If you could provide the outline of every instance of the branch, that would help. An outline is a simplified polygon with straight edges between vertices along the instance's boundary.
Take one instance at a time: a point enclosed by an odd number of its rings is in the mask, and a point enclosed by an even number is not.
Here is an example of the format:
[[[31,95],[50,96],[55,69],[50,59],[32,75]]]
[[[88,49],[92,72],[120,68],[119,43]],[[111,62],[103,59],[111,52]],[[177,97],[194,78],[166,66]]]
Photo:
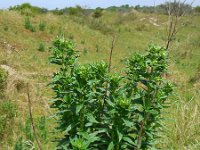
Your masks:
[[[42,147],[40,142],[36,133],[36,130],[33,118],[31,105],[31,101],[29,88],[29,84],[27,82],[27,92],[28,102],[28,106],[30,118],[31,123],[33,131],[33,133],[35,137],[39,150],[42,150]]]
[[[112,60],[112,56],[116,41],[116,36],[113,36],[112,42],[110,50],[109,61],[108,68],[108,72],[109,74],[111,70]],[[104,95],[102,109],[102,115],[103,113],[104,107],[106,98],[108,97],[108,92],[109,84],[107,80],[106,85],[105,94]]]
[[[111,69],[112,59],[113,50],[115,46],[116,38],[116,36],[113,36],[112,43],[110,51],[109,60],[108,72],[110,73]]]

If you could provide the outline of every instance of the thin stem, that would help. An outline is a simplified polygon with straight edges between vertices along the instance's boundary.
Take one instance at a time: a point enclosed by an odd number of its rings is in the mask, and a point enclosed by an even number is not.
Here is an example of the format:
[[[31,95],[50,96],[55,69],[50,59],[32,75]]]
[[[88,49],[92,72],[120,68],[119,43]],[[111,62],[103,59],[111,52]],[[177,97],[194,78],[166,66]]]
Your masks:
[[[110,51],[109,60],[108,72],[109,74],[111,70],[112,58],[113,50],[115,46],[116,38],[116,36],[113,36],[112,43]]]
[[[37,135],[35,126],[33,118],[32,110],[31,101],[29,87],[28,82],[27,85],[27,92],[28,102],[28,106],[30,118],[31,123],[33,131],[34,136],[36,140],[39,150],[42,150],[42,147]]]
[[[110,73],[111,69],[112,61],[112,56],[116,41],[116,36],[113,36],[112,42],[110,50],[109,61],[108,69],[108,73]],[[106,85],[106,87],[103,101],[102,108],[102,115],[103,113],[104,107],[106,98],[108,97],[108,92],[109,84],[107,80]]]
[[[145,121],[144,119],[141,123],[140,129],[138,135],[136,148],[135,146],[134,150],[138,150],[139,149],[139,145],[141,145],[142,136],[145,122]]]

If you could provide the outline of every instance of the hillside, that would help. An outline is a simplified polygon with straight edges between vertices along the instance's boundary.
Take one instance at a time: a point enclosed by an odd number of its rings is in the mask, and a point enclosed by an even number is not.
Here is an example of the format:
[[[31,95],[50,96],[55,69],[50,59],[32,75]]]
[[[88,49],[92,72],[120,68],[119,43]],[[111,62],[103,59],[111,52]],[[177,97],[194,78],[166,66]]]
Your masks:
[[[12,113],[10,119],[5,122],[0,128],[0,149],[12,149],[22,136],[24,141],[33,139],[29,118],[27,98],[27,82],[31,91],[31,96],[33,111],[33,115],[39,131],[39,137],[45,149],[54,149],[56,144],[51,142],[56,135],[51,133],[56,125],[52,124],[56,121],[50,117],[54,113],[50,106],[49,101],[53,95],[52,91],[48,85],[51,79],[52,73],[56,70],[55,66],[50,65],[48,61],[50,54],[48,49],[52,46],[52,42],[58,35],[63,35],[67,38],[72,39],[75,43],[76,47],[79,52],[81,63],[85,63],[101,61],[108,62],[113,33],[117,38],[113,54],[112,65],[112,72],[120,72],[125,58],[136,52],[140,53],[144,53],[149,44],[154,43],[165,47],[166,41],[166,29],[168,16],[155,14],[147,14],[135,11],[122,13],[105,10],[101,18],[94,18],[90,15],[86,17],[82,16],[66,15],[56,15],[50,12],[43,14],[33,14],[28,17],[17,11],[0,10],[0,62],[1,68],[8,71],[7,86],[5,91],[5,95],[0,102],[0,115],[4,116],[3,112],[8,112]],[[175,84],[177,94],[170,99],[171,107],[166,109],[166,115],[169,120],[164,120],[166,132],[162,133],[163,138],[159,146],[163,149],[186,149],[197,150],[200,146],[200,131],[199,127],[200,121],[200,103],[199,99],[200,95],[200,23],[200,16],[184,16],[179,23],[179,31],[170,48],[170,72],[167,78]],[[33,27],[32,31],[25,26],[29,23]],[[3,103],[7,103],[6,107]]]

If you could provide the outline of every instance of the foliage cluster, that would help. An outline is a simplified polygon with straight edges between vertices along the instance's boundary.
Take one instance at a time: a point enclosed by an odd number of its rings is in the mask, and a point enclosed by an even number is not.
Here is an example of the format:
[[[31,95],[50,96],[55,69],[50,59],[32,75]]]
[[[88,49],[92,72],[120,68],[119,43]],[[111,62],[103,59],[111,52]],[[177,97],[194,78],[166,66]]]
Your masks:
[[[141,149],[153,148],[156,140],[158,136],[157,132],[161,124],[161,116],[163,108],[168,105],[165,104],[166,100],[172,91],[172,85],[165,80],[162,76],[167,71],[168,63],[168,52],[162,47],[152,45],[148,48],[146,56],[137,54],[126,60],[126,72],[121,75],[114,73],[110,73],[109,65],[103,62],[93,64],[81,65],[77,64],[77,52],[75,51],[73,42],[66,40],[63,38],[55,40],[51,49],[52,55],[50,58],[50,62],[59,66],[58,72],[54,73],[51,85],[55,95],[52,101],[52,107],[58,110],[56,114],[59,118],[58,123],[58,129],[65,135],[58,140],[59,146],[58,144],[59,149],[89,150],[90,149],[94,150],[103,149],[113,150],[132,149],[136,150]]]
[[[39,28],[40,31],[45,31],[46,26],[46,22],[42,21],[40,21],[39,26],[38,24]]]
[[[78,5],[74,7],[66,7],[62,9],[59,9],[51,10],[52,13],[56,15],[62,15],[67,14],[73,16],[85,16],[91,12],[87,9],[82,8],[82,7]]]
[[[9,8],[9,10],[19,11],[22,15],[33,16],[37,14],[46,13],[48,12],[48,10],[44,8],[36,7],[38,6],[33,6],[29,3],[22,3],[24,4],[14,6]]]
[[[93,13],[93,17],[95,18],[98,18],[102,16],[103,14],[103,9],[99,7],[98,8],[97,7]]]
[[[44,43],[40,43],[38,49],[38,51],[43,52],[45,51],[45,47]]]
[[[27,17],[29,16],[25,17],[25,23],[24,24],[25,28],[33,32],[36,32],[36,29],[31,22],[29,17]]]
[[[41,8],[36,6],[32,6],[31,4],[27,3],[22,3],[24,4],[14,6],[9,8],[9,10],[12,10],[20,12],[22,15],[33,16],[39,14],[43,14],[49,12],[51,12],[56,15],[62,15],[66,14],[78,16],[87,16],[90,14],[92,14],[94,18],[98,18],[102,16],[102,9],[98,7],[96,9],[92,9],[84,8],[78,5],[74,7],[66,7],[62,9],[59,9],[57,8],[53,10],[49,10],[45,8]],[[183,12],[186,14],[190,14],[194,12],[195,13],[199,13],[199,6],[198,6],[193,9],[191,5],[186,3],[175,1],[173,2],[167,2],[159,5],[153,6],[142,6],[138,5],[134,6],[136,7],[127,5],[117,6],[111,6],[107,8],[105,8],[105,10],[118,12],[121,13],[129,13],[134,9],[141,12],[148,13],[168,14],[168,10],[169,4],[173,11],[177,11],[174,9],[181,8],[179,13],[182,14]]]

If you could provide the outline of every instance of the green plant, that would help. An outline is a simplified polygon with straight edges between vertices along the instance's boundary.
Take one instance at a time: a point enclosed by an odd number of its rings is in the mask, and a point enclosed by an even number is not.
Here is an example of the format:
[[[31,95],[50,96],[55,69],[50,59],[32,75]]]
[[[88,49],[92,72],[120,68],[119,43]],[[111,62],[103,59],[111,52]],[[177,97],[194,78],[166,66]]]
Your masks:
[[[31,122],[29,118],[27,119],[26,119],[24,131],[25,132],[26,140],[34,141],[34,138],[32,128]]]
[[[41,31],[45,31],[46,25],[47,24],[43,21],[40,21],[39,26],[39,30]]]
[[[40,139],[42,139],[43,142],[46,142],[47,138],[47,134],[48,132],[46,124],[46,118],[47,117],[43,116],[39,118],[38,127]]]
[[[85,56],[88,52],[88,49],[86,48],[83,49],[83,53]]]
[[[4,31],[8,31],[9,27],[6,25],[4,25],[3,29]]]
[[[45,47],[44,43],[40,43],[38,49],[38,51],[43,52],[45,51]]]
[[[64,133],[64,137],[60,138],[58,147],[61,149],[75,149],[79,150],[94,149],[104,149],[113,150],[132,149],[136,150],[141,149],[149,149],[154,147],[154,143],[157,138],[157,133],[161,123],[161,117],[162,109],[166,106],[165,101],[172,91],[172,85],[162,78],[167,68],[167,64],[168,52],[162,47],[151,45],[149,47],[146,55],[142,55],[136,54],[127,60],[127,72],[122,76],[109,72],[109,65],[103,62],[94,64],[83,65],[79,65],[76,63],[77,53],[75,52],[73,43],[62,38],[55,40],[51,49],[52,55],[50,58],[51,63],[59,65],[60,67],[58,72],[54,74],[51,84],[52,88],[56,95],[52,101],[52,107],[58,110],[57,116],[59,116],[59,125],[58,129]]]
[[[81,44],[85,45],[83,44],[85,44],[85,40],[81,40]]]
[[[95,18],[100,18],[103,14],[103,9],[98,7],[99,8],[96,8],[92,16]]]
[[[23,138],[21,137],[19,137],[15,145],[14,150],[23,150]]]
[[[9,8],[9,10],[19,11],[21,14],[21,15],[32,16],[33,16],[43,13],[43,14],[48,12],[48,10],[44,8],[36,7],[38,6],[33,6],[29,3],[22,3],[24,4],[14,6]]]
[[[14,118],[15,118],[17,112],[16,110],[16,106],[12,103],[9,101],[3,101],[3,99],[1,103],[0,101],[0,123],[1,121],[0,126],[0,141],[4,139],[4,137],[6,134],[11,135],[12,133],[12,126],[14,122]]]
[[[79,16],[83,14],[83,10],[84,11],[82,7],[77,5],[76,7],[71,7],[67,8],[67,11],[69,15]]]
[[[7,76],[8,76],[7,72],[6,72],[2,69],[0,67],[0,98],[4,97],[6,86],[7,82],[6,79],[7,81]]]
[[[27,15],[25,18],[25,25],[24,23],[25,28],[33,32],[37,31],[36,30],[34,26],[32,24],[29,17]]]

